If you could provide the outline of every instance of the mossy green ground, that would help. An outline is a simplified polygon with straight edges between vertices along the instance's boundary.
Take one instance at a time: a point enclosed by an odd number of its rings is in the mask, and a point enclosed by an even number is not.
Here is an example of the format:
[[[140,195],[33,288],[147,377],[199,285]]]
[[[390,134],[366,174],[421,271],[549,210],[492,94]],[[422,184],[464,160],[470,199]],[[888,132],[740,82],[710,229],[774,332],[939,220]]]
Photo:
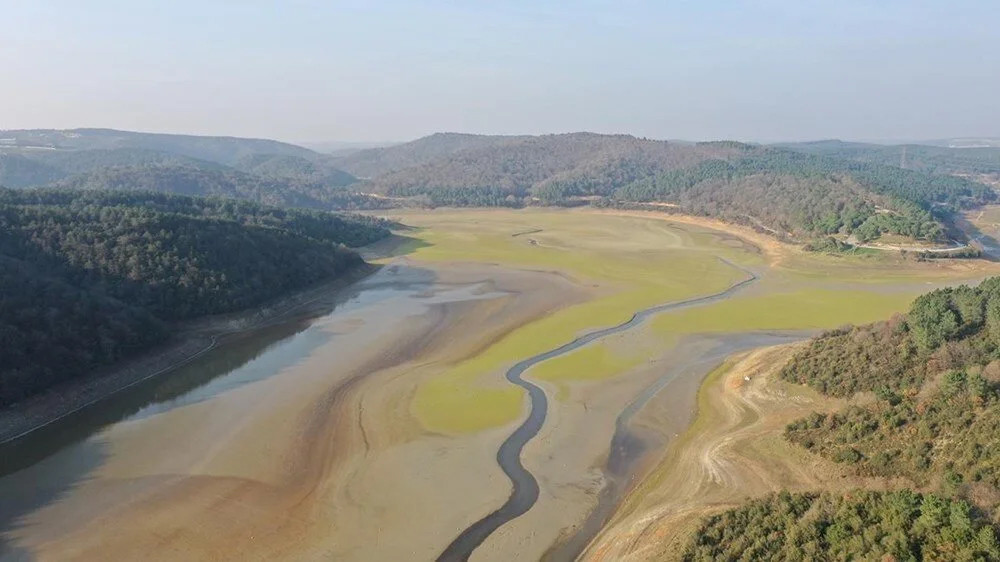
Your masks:
[[[746,275],[717,258],[721,256],[760,271],[764,278],[751,290],[719,303],[662,314],[652,320],[654,333],[672,341],[678,334],[773,329],[832,328],[842,324],[874,321],[906,309],[914,297],[927,290],[923,283],[944,280],[949,274],[939,270],[866,258],[802,256],[778,268],[769,269],[760,255],[736,244],[731,236],[698,227],[653,219],[563,210],[466,210],[404,213],[397,218],[416,229],[406,233],[414,239],[405,250],[410,258],[418,261],[495,263],[517,268],[562,271],[584,286],[598,286],[594,300],[566,308],[519,328],[474,357],[453,366],[418,387],[411,406],[418,419],[431,431],[446,433],[472,432],[507,424],[521,417],[525,404],[522,390],[501,380],[505,368],[522,359],[566,343],[582,333],[625,321],[637,310],[661,303],[719,292]],[[595,381],[626,372],[643,359],[616,355],[604,345],[595,344],[536,366],[528,375],[564,384],[577,380]],[[885,284],[902,283],[906,285],[888,291]]]

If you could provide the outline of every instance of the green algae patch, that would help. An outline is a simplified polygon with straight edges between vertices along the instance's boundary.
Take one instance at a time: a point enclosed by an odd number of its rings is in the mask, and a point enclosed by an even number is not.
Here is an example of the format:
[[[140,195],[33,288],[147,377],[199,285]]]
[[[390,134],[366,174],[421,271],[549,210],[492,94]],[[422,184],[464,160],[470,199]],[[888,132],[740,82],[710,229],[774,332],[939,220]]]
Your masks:
[[[897,312],[905,312],[919,292],[901,292],[891,293],[853,289],[847,290],[811,289],[807,288],[783,293],[766,294],[758,296],[739,296],[707,306],[667,313],[653,319],[653,328],[658,333],[694,333],[763,330],[829,329],[850,323],[863,324],[881,320]]]
[[[650,306],[714,294],[745,278],[747,274],[719,259],[764,268],[763,258],[751,247],[722,232],[650,218],[625,217],[573,211],[529,210],[475,210],[402,213],[401,221],[416,228],[408,230],[407,258],[423,264],[458,262],[491,263],[521,269],[560,272],[594,293],[593,300],[565,308],[518,328],[473,357],[450,366],[418,385],[410,409],[428,430],[440,433],[467,433],[508,424],[524,416],[525,392],[501,379],[504,371],[516,362],[565,344],[585,333],[625,322],[637,311]],[[660,314],[650,320],[653,335],[664,338],[688,333],[794,329],[827,329],[850,323],[867,323],[907,309],[912,299],[927,290],[927,285],[955,279],[956,273],[917,264],[870,258],[794,254],[783,265],[765,270],[759,284],[726,300]],[[554,383],[562,393],[573,381],[602,381],[635,366],[641,359],[616,357],[611,350],[598,343],[535,366],[526,376]]]
[[[414,246],[410,258],[421,261],[497,263],[520,268],[563,272],[583,286],[596,288],[595,299],[566,308],[516,329],[480,353],[427,380],[417,388],[410,408],[426,429],[440,433],[465,433],[508,424],[523,416],[523,390],[514,388],[500,390],[495,386],[497,376],[518,361],[571,342],[582,334],[626,322],[638,309],[722,291],[747,275],[722,261],[715,254],[737,254],[732,248],[702,247],[714,239],[702,235],[697,242],[684,230],[656,220],[600,216],[559,212],[472,212],[458,214],[448,213],[430,218],[420,215],[412,217],[419,229],[411,234],[424,243]],[[575,380],[604,378],[624,368],[620,358],[607,357],[590,374],[577,370]],[[555,361],[558,369],[582,361],[573,354],[537,365],[532,371],[550,372],[547,363]],[[597,351],[578,350],[585,355],[605,353],[602,346],[593,346]],[[626,359],[636,365],[642,358]]]
[[[527,374],[532,378],[553,382],[602,380],[619,375],[642,363],[644,358],[638,354],[627,354],[606,344],[596,343],[584,347],[562,356],[557,357],[533,367]]]
[[[432,378],[419,386],[411,404],[413,411],[426,429],[439,433],[469,433],[505,425],[519,418],[524,408],[526,394],[521,388],[512,385],[508,388],[480,387],[460,373],[453,372]]]

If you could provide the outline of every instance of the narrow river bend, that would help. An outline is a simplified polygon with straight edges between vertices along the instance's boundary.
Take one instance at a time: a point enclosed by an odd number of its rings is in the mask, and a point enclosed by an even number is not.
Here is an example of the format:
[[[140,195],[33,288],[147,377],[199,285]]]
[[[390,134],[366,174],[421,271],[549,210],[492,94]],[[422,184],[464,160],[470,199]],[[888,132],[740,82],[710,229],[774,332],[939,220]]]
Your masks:
[[[639,325],[652,316],[663,312],[713,303],[727,298],[758,280],[757,274],[730,261],[720,257],[721,261],[745,273],[747,277],[718,293],[658,305],[638,311],[627,321],[615,326],[588,333],[562,346],[525,359],[512,366],[506,373],[507,380],[527,390],[530,401],[530,411],[528,416],[500,446],[497,453],[497,462],[513,485],[512,493],[501,507],[472,524],[450,543],[438,558],[439,562],[467,561],[474,550],[501,526],[527,512],[536,502],[539,496],[539,486],[537,480],[523,465],[521,455],[526,444],[537,435],[545,421],[548,410],[548,402],[545,392],[538,386],[524,379],[522,375],[528,369],[547,360],[569,353],[602,338],[629,330]]]

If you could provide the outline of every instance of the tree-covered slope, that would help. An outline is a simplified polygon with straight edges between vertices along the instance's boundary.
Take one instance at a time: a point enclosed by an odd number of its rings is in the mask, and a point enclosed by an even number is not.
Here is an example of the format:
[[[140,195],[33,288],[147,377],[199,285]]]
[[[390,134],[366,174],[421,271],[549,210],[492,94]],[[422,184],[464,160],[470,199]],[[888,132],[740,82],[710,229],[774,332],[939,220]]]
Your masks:
[[[62,131],[29,130],[25,131],[0,131],[0,185],[14,188],[39,187],[56,184],[66,187],[154,190],[195,195],[219,195],[248,198],[268,204],[330,208],[354,208],[358,202],[337,189],[355,183],[358,179],[333,165],[333,157],[316,153],[303,148],[267,140],[179,135],[159,135],[106,130],[84,130]]]
[[[257,154],[242,158],[232,166],[238,170],[271,178],[287,179],[320,184],[328,186],[347,186],[358,181],[356,177],[338,168],[333,165],[333,158],[324,156],[309,159],[298,156],[266,154]]]
[[[991,278],[975,288],[964,286],[934,291],[917,299],[907,315],[874,325],[838,330],[816,338],[784,367],[780,376],[789,381],[807,384],[826,394],[845,397],[861,391],[874,392],[874,399],[835,413],[817,413],[788,425],[787,439],[823,456],[850,466],[861,476],[903,477],[915,484],[966,497],[996,516],[1000,501],[1000,363],[1000,278]]]
[[[32,129],[28,130],[0,130],[0,138],[5,139],[5,146],[39,149],[72,150],[90,150],[139,149],[162,152],[228,165],[232,165],[242,158],[255,154],[271,154],[297,156],[310,158],[316,155],[313,151],[295,145],[267,139],[146,133],[108,129],[81,129],[59,130]]]
[[[118,166],[102,168],[67,178],[54,185],[60,188],[79,190],[98,190],[153,191],[195,196],[210,196],[243,199],[272,206],[346,210],[361,208],[379,208],[385,201],[305,177],[296,179],[291,173],[281,176],[241,172],[231,169],[207,169],[178,165],[145,165],[140,166]]]
[[[0,186],[15,188],[44,185],[62,179],[67,175],[65,171],[55,167],[18,154],[0,153]]]
[[[335,158],[334,165],[358,177],[370,178],[424,164],[466,150],[483,148],[519,142],[532,137],[525,136],[502,136],[449,133],[437,133],[409,142],[391,146],[359,150],[345,156]]]
[[[937,174],[1000,174],[1000,147],[977,147],[959,148],[913,144],[887,145],[846,142],[835,140],[783,144],[778,146],[804,153],[892,166]]]
[[[11,188],[38,187],[50,184],[77,174],[82,174],[109,167],[140,166],[181,166],[211,170],[223,170],[227,168],[220,164],[153,150],[123,148],[104,150],[31,150],[0,153],[0,184]]]
[[[951,214],[958,208],[978,205],[996,199],[996,194],[985,185],[966,179],[901,169],[876,162],[860,161],[733,142],[679,143],[636,138],[630,135],[570,134],[511,137],[440,134],[402,145],[356,153],[357,161],[339,160],[338,164],[349,168],[363,161],[368,167],[354,173],[369,178],[360,189],[413,199],[432,205],[518,206],[532,203],[563,204],[596,198],[599,204],[667,203],[684,212],[710,216],[766,230],[783,237],[806,240],[833,234],[869,241],[889,232],[927,241],[941,241],[962,235],[950,228]]]
[[[861,240],[873,239],[884,233],[900,234],[919,239],[938,240],[944,238],[951,215],[955,210],[996,200],[997,194],[985,185],[957,177],[932,175],[883,165],[856,162],[760,147],[728,160],[711,159],[690,168],[667,171],[622,187],[615,193],[614,198],[624,201],[661,201],[675,204],[690,212],[746,223],[798,237],[808,237],[836,233],[853,234]]]
[[[827,395],[856,398],[849,406],[838,412],[818,412],[787,425],[784,436],[791,442],[846,467],[860,477],[873,478],[898,490],[790,494],[786,492],[752,500],[743,505],[705,518],[688,539],[684,560],[1000,560],[1000,545],[996,537],[1000,514],[1000,276],[973,287],[963,286],[938,290],[917,298],[908,313],[876,324],[833,331],[815,338],[783,367],[779,376],[789,382],[806,384]]]
[[[904,490],[893,492],[860,491],[849,494],[797,494],[781,493],[750,501],[745,505],[708,518],[695,531],[683,555],[684,561],[817,561],[861,560],[884,561],[983,561],[1000,559],[1000,547],[993,527],[964,501]]]
[[[379,220],[303,210],[282,210],[239,201],[201,199],[153,193],[76,192],[53,190],[0,190],[0,259],[4,263],[0,301],[0,404],[8,403],[117,360],[162,339],[164,322],[243,309],[317,282],[338,277],[363,262],[343,244],[359,245],[375,241],[388,233]]]
[[[608,194],[618,187],[662,170],[692,166],[708,158],[723,158],[743,151],[742,145],[719,143],[691,145],[641,139],[627,135],[601,135],[587,132],[531,137],[485,137],[475,145],[442,155],[419,164],[376,176],[370,181],[371,189],[399,195],[430,193],[437,189],[459,189],[478,190],[494,188],[515,196],[536,195],[550,199],[574,195]],[[407,144],[385,150],[405,151]]]

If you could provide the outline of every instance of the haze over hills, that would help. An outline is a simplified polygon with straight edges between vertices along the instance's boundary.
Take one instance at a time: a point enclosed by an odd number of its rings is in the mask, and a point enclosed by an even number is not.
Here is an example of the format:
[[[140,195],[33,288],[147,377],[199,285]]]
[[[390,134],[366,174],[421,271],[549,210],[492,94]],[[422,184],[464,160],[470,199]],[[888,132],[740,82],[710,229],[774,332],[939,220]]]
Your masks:
[[[955,209],[995,199],[995,194],[981,184],[940,173],[954,168],[928,170],[938,175],[888,166],[875,150],[888,150],[875,145],[851,155],[800,154],[783,148],[728,142],[683,143],[640,139],[632,136],[579,133],[538,136],[486,136],[448,133],[434,135],[393,147],[363,151],[336,161],[343,168],[372,176],[360,188],[398,197],[417,197],[432,205],[518,205],[534,202],[561,204],[580,198],[600,198],[605,204],[666,203],[686,211],[743,223],[796,240],[843,232],[868,240],[890,232],[933,242],[960,235],[950,231],[948,215]],[[958,162],[963,157],[946,149],[930,149],[945,152],[941,160]]]
[[[236,163],[239,159],[252,154],[273,154],[312,157],[314,152],[302,147],[274,140],[136,132],[94,128],[61,130],[30,129],[26,130],[0,130],[0,146],[30,150],[83,150],[133,148],[152,150],[230,165]]]
[[[875,163],[938,174],[982,174],[1000,177],[1000,142],[996,145],[978,144],[970,146],[955,146],[954,142],[941,146],[922,144],[885,145],[834,140],[819,141],[799,143],[783,143],[775,146],[806,153]]]
[[[766,146],[727,141],[691,143],[582,132],[536,136],[438,133],[402,144],[364,149],[340,156],[322,154],[294,145],[269,140],[137,133],[100,129],[6,131],[0,134],[0,184],[16,187],[52,185],[77,189],[150,190],[191,195],[235,197],[278,206],[330,209],[384,208],[389,205],[416,206],[517,206],[536,204],[656,205],[752,226],[784,238],[806,241],[829,235],[866,241],[891,233],[936,243],[963,236],[950,225],[953,211],[996,199],[996,195],[984,185],[1000,179],[1000,148],[952,148],[917,145],[894,146],[827,141]]]

